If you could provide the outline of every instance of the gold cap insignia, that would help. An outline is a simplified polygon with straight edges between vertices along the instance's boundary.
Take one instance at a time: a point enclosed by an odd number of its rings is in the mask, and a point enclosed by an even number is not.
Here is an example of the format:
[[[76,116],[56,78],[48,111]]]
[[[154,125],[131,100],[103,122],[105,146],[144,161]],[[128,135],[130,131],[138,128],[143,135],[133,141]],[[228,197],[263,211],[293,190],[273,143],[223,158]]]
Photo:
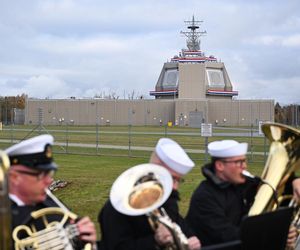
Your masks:
[[[45,153],[46,157],[48,158],[52,158],[52,150],[50,145],[49,144],[46,148]]]

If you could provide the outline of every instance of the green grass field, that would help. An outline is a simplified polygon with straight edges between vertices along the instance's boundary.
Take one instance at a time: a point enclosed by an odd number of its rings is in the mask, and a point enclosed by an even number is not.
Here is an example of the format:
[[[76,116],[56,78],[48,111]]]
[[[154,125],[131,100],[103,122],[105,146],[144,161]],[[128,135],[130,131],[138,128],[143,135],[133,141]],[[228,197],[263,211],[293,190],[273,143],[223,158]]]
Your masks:
[[[138,164],[147,162],[148,158],[140,158],[100,156],[96,156],[61,154],[55,154],[55,161],[59,164],[59,169],[55,177],[56,180],[60,179],[68,182],[69,184],[65,187],[54,192],[55,195],[59,198],[74,212],[81,216],[88,215],[96,223],[99,236],[99,226],[97,222],[97,217],[100,210],[109,196],[109,193],[111,186],[114,181],[122,172],[128,168]],[[185,177],[185,181],[180,185],[180,193],[181,197],[180,206],[181,213],[185,215],[189,205],[189,201],[193,191],[203,178],[199,167],[204,163],[200,161],[196,161],[196,167]],[[255,174],[259,174],[264,166],[261,164],[249,164],[249,170]]]
[[[81,216],[88,215],[95,223],[97,227],[99,238],[100,238],[99,226],[97,222],[97,217],[100,210],[109,196],[109,192],[112,184],[117,177],[125,170],[135,165],[148,162],[151,152],[148,150],[136,150],[104,148],[73,146],[67,146],[71,143],[82,143],[91,145],[97,143],[104,145],[115,145],[129,147],[129,141],[131,146],[150,147],[154,148],[158,139],[162,137],[168,137],[177,141],[186,149],[205,150],[205,139],[201,137],[200,130],[184,127],[157,127],[101,126],[97,127],[93,126],[49,126],[40,130],[33,126],[6,126],[0,133],[0,148],[4,149],[19,140],[48,132],[54,136],[56,142],[62,143],[54,147],[55,157],[55,161],[59,164],[59,169],[55,176],[55,180],[61,180],[69,182],[67,186],[54,192],[55,195],[59,198],[74,212]],[[200,168],[204,163],[205,155],[198,153],[193,153],[189,156],[196,162],[196,166],[185,178],[185,182],[180,185],[180,192],[181,200],[179,206],[182,215],[185,215],[188,209],[190,198],[194,190],[203,178]],[[263,152],[269,149],[269,144],[265,142],[263,137],[215,137],[209,137],[208,141],[224,139],[234,139],[239,141],[248,142],[250,148],[255,152]],[[257,175],[261,174],[264,165],[265,155],[253,155],[249,153],[249,171]],[[228,130],[223,128],[217,128],[213,132],[224,132]],[[237,128],[229,132],[241,132],[245,128]]]

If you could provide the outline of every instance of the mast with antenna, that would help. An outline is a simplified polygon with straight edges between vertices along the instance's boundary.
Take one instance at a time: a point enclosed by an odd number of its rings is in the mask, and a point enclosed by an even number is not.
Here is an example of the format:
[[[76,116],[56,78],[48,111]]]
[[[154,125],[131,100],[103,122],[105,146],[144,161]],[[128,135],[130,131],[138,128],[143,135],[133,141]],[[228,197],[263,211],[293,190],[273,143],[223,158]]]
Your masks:
[[[184,21],[186,24],[188,29],[190,29],[190,31],[181,31],[180,33],[186,36],[187,38],[186,42],[187,44],[188,50],[192,51],[196,51],[200,50],[200,37],[205,35],[208,32],[204,31],[197,31],[197,29],[199,29],[200,24],[204,21],[195,21],[194,16],[192,17],[192,21]]]

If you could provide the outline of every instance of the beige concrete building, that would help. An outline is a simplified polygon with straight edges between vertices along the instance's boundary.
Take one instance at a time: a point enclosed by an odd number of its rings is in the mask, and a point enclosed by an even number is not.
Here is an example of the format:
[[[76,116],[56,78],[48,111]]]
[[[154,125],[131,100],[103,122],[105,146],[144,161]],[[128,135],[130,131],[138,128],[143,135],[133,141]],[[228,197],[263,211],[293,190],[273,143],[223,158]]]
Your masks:
[[[27,99],[25,119],[25,124],[37,124],[41,122],[48,124],[70,123],[80,125],[108,124],[115,125],[164,125],[169,122],[179,126],[201,127],[201,123],[210,123],[214,125],[233,126],[241,126],[258,125],[259,121],[274,121],[274,100],[240,100],[233,98],[239,94],[234,90],[224,63],[219,61],[213,56],[206,56],[200,49],[200,37],[204,32],[195,31],[199,28],[199,21],[195,21],[193,16],[192,21],[186,21],[189,31],[181,33],[187,36],[187,49],[183,49],[179,54],[164,64],[154,90],[149,93],[156,98],[152,100],[114,100],[90,99],[45,100]]]
[[[151,100],[110,100],[88,99],[48,100],[28,99],[26,104],[25,117],[25,124],[37,124],[41,121],[46,125],[51,125],[65,123],[80,125],[93,125],[97,124],[104,125],[108,124],[113,125],[164,125],[170,122],[175,125],[183,126],[200,127],[202,122],[211,123],[214,125],[235,126],[257,125],[259,121],[274,121],[274,104],[273,100],[243,100],[200,99]]]

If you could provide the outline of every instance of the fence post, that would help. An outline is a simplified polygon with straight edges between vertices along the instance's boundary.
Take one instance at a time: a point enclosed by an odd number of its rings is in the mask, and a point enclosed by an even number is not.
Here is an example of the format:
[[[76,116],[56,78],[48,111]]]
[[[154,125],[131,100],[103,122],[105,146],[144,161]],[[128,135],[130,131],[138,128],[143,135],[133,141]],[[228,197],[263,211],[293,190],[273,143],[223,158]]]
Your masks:
[[[10,127],[11,140],[11,144],[13,144],[14,140],[14,134],[13,129],[13,125],[11,122]]]
[[[205,137],[205,163],[209,162],[208,161],[208,137]]]
[[[131,129],[132,125],[132,110],[130,107],[128,110],[128,153],[131,158],[131,131],[132,127]]]
[[[167,136],[167,122],[165,125],[165,132],[164,130],[165,134],[164,132],[165,135],[165,139]]]
[[[96,154],[100,153],[99,152],[99,116],[97,116],[96,119]]]
[[[253,161],[253,123],[251,123],[251,130],[250,145],[250,152],[251,156],[250,159],[252,163]]]
[[[68,121],[66,121],[66,152],[68,155],[68,151],[69,137],[69,132]]]

